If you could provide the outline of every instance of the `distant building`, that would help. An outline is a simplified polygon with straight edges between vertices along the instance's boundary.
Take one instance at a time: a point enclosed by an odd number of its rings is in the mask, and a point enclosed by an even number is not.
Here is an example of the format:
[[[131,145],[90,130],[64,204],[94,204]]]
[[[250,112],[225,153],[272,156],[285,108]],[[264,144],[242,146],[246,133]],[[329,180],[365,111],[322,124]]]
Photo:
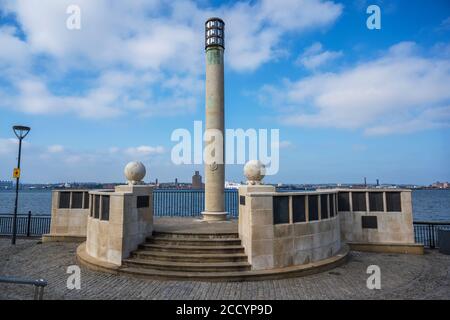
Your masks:
[[[204,188],[204,186],[202,182],[202,177],[199,173],[199,171],[195,171],[195,173],[192,177],[192,189],[200,189]]]
[[[447,189],[450,187],[450,184],[447,182],[438,182],[440,181],[437,182],[432,184],[431,186],[432,188]]]
[[[238,189],[241,185],[240,183],[225,181],[225,189]]]
[[[0,189],[13,189],[13,181],[0,181]]]

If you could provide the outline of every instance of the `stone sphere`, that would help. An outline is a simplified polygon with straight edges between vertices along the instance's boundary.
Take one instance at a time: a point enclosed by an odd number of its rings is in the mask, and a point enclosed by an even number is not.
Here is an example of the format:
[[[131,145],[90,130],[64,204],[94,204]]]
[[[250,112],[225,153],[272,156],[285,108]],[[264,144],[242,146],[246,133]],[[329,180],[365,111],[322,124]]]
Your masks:
[[[245,164],[244,169],[244,174],[250,184],[260,184],[261,180],[264,178],[265,174],[265,166],[261,161],[257,160],[250,160]]]
[[[125,167],[124,172],[125,176],[127,179],[131,184],[135,184],[141,182],[144,177],[145,177],[146,173],[146,169],[144,165],[140,162],[136,161],[132,161],[134,162],[129,162]]]

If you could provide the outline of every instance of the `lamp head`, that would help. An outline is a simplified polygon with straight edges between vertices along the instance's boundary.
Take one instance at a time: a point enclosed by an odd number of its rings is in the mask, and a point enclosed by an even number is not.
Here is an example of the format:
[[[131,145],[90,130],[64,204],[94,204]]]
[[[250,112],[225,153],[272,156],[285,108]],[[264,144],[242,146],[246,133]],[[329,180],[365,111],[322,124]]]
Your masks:
[[[219,18],[215,17],[213,17],[208,19],[205,23],[205,50],[209,47],[218,46],[223,48],[224,50],[224,30],[225,24],[223,20]]]
[[[28,134],[31,129],[30,127],[17,125],[15,126],[13,126],[13,130],[17,138],[21,139],[25,138],[27,134]]]

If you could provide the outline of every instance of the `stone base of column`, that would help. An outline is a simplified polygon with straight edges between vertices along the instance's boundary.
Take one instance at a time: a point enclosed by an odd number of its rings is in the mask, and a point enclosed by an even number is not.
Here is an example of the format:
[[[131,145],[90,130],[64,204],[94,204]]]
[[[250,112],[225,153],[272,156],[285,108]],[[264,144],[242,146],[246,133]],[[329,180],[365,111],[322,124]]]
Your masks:
[[[228,212],[213,212],[203,211],[202,213],[204,222],[205,221],[223,221],[227,220],[227,218]]]

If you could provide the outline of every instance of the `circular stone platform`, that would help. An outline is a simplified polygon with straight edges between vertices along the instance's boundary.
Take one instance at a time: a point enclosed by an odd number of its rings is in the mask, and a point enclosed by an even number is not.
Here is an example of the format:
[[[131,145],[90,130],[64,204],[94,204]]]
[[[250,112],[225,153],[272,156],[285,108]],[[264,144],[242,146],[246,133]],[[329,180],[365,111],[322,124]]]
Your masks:
[[[217,281],[250,281],[257,280],[278,279],[308,275],[329,270],[345,263],[350,250],[346,245],[332,257],[306,264],[266,270],[252,270],[238,234],[238,227],[237,220],[219,221],[208,221],[192,218],[179,218],[166,217],[162,218],[155,218],[153,235],[140,245],[138,249],[132,252],[130,257],[122,261],[121,267],[97,260],[86,253],[85,244],[81,244],[77,250],[77,256],[79,261],[90,269],[114,273],[128,274],[134,276],[144,278],[172,280]]]
[[[158,232],[187,233],[197,234],[208,233],[238,233],[238,222],[236,219],[232,219],[224,221],[206,221],[201,218],[165,217],[154,217],[154,230]]]

